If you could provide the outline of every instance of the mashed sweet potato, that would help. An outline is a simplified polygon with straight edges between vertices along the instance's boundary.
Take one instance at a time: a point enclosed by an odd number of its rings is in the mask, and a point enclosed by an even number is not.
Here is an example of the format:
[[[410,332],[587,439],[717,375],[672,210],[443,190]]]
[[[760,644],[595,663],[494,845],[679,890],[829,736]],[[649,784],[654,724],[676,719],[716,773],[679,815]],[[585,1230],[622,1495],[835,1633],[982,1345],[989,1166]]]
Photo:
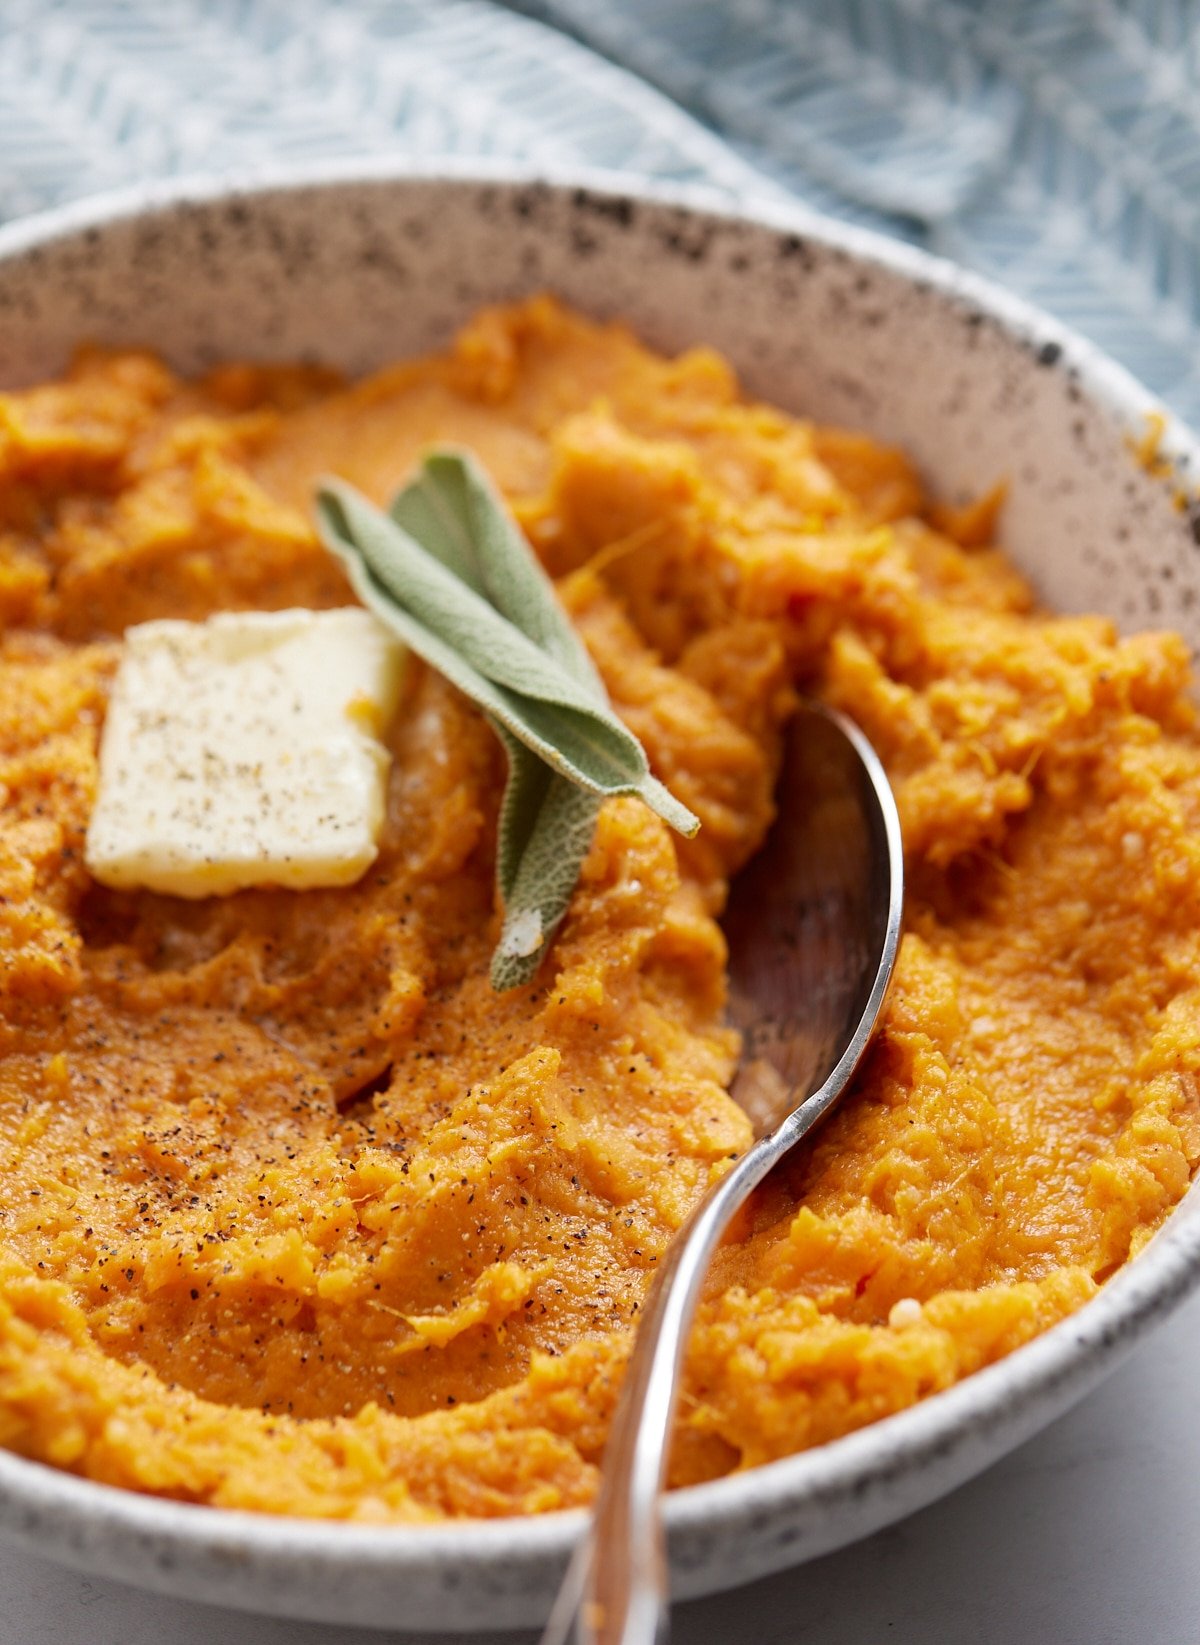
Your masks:
[[[1200,767],[1183,642],[1165,633],[1120,640],[1106,620],[1046,616],[986,535],[986,513],[933,519],[902,456],[744,401],[726,364],[702,349],[670,361],[544,300],[481,315],[444,358],[400,365],[348,388],[321,371],[228,366],[190,385],[144,355],[85,353],[62,382],[0,399],[0,1443],[25,1455],[136,1490],[265,1511],[391,1520],[538,1512],[589,1499],[637,1309],[672,1230],[748,1140],[748,1123],[726,1094],[737,1047],[722,1025],[724,888],[768,827],[779,729],[797,683],[854,714],[882,751],[898,792],[911,870],[908,924],[886,1025],[853,1094],[812,1145],[760,1193],[716,1263],[691,1348],[672,1478],[693,1482],[820,1443],[945,1388],[1073,1311],[1140,1247],[1185,1190],[1200,1152]],[[536,986],[498,997],[486,979],[498,927],[492,855],[503,755],[483,720],[440,679],[418,667],[395,725],[389,816],[379,863],[350,890],[247,893],[195,905],[91,884],[81,861],[108,685],[126,624],[230,608],[343,605],[349,592],[309,523],[313,478],[332,470],[383,498],[431,442],[472,446],[506,492],[656,770],[704,822],[695,842],[680,841],[636,799],[608,802],[570,912]]]

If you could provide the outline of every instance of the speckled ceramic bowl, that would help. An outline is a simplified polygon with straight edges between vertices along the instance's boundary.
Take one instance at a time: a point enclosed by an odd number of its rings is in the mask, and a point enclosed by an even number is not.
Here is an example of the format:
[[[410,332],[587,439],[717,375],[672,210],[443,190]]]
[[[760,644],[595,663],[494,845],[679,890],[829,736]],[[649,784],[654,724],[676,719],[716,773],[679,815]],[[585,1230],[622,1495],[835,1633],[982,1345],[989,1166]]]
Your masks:
[[[1006,294],[913,251],[799,212],[738,215],[720,197],[658,193],[616,177],[536,181],[503,169],[415,173],[393,166],[128,193],[0,230],[0,385],[29,383],[59,369],[79,339],[150,344],[186,370],[232,355],[323,358],[355,372],[440,343],[480,304],[549,287],[593,314],[625,316],[650,343],[669,350],[703,340],[729,355],[752,392],[819,419],[859,427],[905,446],[942,496],[961,499],[1006,476],[1012,489],[1004,518],[1006,546],[1051,605],[1108,612],[1126,626],[1171,624],[1200,640],[1200,450],[1186,432],[1168,424],[1160,447],[1169,469],[1153,478],[1131,449],[1155,405],[1135,383],[1086,344]],[[198,1508],[115,1491],[0,1453],[0,1531],[46,1556],[172,1593],[306,1618],[441,1630],[539,1621],[583,1522],[581,1513],[424,1529],[355,1528]],[[1080,1399],[1200,1280],[1200,1189],[1194,1189],[1145,1251],[1078,1314],[998,1364],[908,1411],[814,1451],[671,1496],[667,1505],[676,1593],[697,1596],[833,1549],[919,1507],[973,1475]]]

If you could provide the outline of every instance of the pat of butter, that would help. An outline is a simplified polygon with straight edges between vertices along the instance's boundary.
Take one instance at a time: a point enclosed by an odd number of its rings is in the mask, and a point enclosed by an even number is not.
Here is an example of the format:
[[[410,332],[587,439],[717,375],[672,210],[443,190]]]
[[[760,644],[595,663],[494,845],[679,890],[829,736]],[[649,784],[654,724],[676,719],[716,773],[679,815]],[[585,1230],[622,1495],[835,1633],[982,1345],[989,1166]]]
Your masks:
[[[376,858],[390,757],[380,739],[397,705],[403,674],[405,648],[365,609],[220,614],[203,623],[159,620],[130,628],[113,688],[101,744],[98,793],[86,840],[86,863],[94,878],[114,888],[144,888],[194,899],[267,884],[297,889],[352,884]]]

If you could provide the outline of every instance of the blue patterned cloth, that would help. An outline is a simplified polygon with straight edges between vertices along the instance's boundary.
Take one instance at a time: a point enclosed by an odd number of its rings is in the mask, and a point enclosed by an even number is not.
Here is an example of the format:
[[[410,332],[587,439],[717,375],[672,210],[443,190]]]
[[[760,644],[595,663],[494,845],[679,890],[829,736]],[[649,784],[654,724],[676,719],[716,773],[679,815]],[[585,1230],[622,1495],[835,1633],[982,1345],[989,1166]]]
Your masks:
[[[875,224],[959,259],[1040,303],[1118,357],[1187,419],[1200,424],[1200,0],[614,0],[226,0],[4,0],[0,8],[0,219],[137,179],[249,164],[368,153],[507,155],[534,162],[609,166],[665,179],[704,180],[740,198],[793,196],[842,217]]]

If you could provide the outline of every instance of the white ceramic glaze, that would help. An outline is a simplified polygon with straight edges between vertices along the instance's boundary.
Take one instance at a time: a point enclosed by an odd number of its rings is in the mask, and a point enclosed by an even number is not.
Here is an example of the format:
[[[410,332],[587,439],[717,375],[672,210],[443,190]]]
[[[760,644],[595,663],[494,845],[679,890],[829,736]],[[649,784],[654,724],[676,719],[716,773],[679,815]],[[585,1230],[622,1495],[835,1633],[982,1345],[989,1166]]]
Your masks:
[[[1168,423],[1161,446],[1168,472],[1152,476],[1131,450],[1155,404],[1125,373],[1040,313],[952,267],[864,232],[775,207],[736,217],[719,196],[651,190],[633,180],[593,175],[546,183],[498,167],[425,171],[366,166],[129,193],[0,229],[0,385],[30,382],[59,369],[79,339],[150,344],[186,370],[227,355],[322,358],[354,371],[442,343],[479,304],[547,288],[595,314],[623,316],[659,348],[709,342],[731,357],[751,391],[822,420],[856,426],[905,446],[943,497],[962,498],[1006,477],[1005,544],[1051,605],[1108,612],[1126,627],[1169,624],[1200,642],[1200,450],[1186,431]],[[201,1508],[115,1491],[0,1453],[0,1532],[50,1557],[164,1591],[287,1615],[428,1630],[515,1625],[542,1618],[582,1515],[396,1530],[296,1521]],[[1200,1281],[1200,1198],[1195,1188],[1143,1253],[1078,1314],[998,1364],[914,1408],[817,1450],[673,1495],[667,1505],[676,1593],[700,1595],[823,1553],[908,1513],[976,1473],[1083,1396]]]

